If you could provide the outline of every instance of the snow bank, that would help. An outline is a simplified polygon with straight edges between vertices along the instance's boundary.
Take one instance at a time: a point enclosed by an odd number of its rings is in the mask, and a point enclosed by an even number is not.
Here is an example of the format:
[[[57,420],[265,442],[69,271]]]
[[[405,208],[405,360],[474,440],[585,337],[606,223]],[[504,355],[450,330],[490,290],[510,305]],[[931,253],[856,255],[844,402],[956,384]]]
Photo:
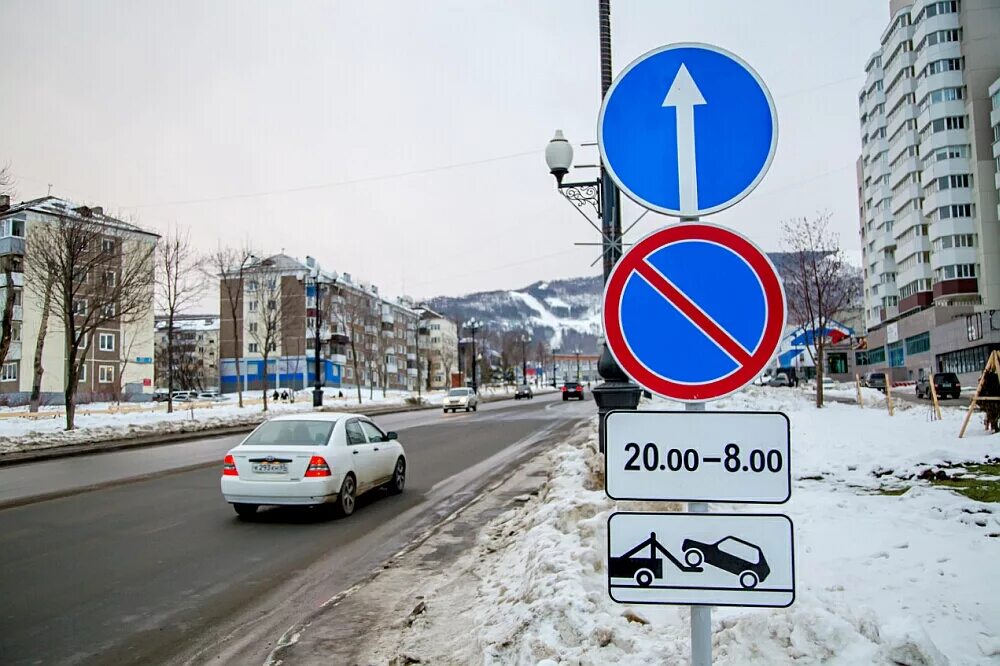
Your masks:
[[[974,460],[997,447],[998,437],[956,438],[962,412],[948,409],[943,422],[928,422],[920,409],[904,410],[891,419],[885,412],[838,404],[817,411],[800,392],[766,388],[749,390],[713,406],[718,409],[782,410],[793,422],[794,497],[787,505],[771,508],[792,516],[796,531],[797,602],[788,609],[714,609],[713,641],[717,665],[828,664],[840,665],[929,666],[985,664],[1000,662],[1000,593],[996,566],[1000,553],[1000,528],[996,505],[980,504],[944,489],[921,484],[899,497],[871,493],[880,482],[873,472],[888,468],[913,470],[936,461]],[[613,664],[686,663],[689,651],[689,613],[687,607],[623,606],[610,601],[605,586],[606,519],[611,511],[649,508],[651,503],[613,502],[602,492],[594,423],[550,454],[552,476],[538,497],[490,522],[481,537],[482,582],[477,593],[478,640],[485,664]],[[647,408],[672,408],[669,404],[655,402]]]
[[[227,396],[227,401],[216,403],[211,407],[186,408],[184,403],[174,402],[175,412],[167,414],[163,405],[149,403],[140,410],[123,413],[104,413],[113,406],[109,403],[78,406],[75,431],[65,431],[65,418],[57,408],[47,408],[52,417],[43,419],[9,416],[14,410],[8,410],[0,422],[0,454],[31,449],[37,449],[76,444],[84,444],[117,439],[127,439],[158,434],[197,432],[223,427],[257,424],[269,415],[312,411],[311,391],[298,391],[294,403],[269,401],[267,415],[263,413],[259,400],[240,409],[234,396]],[[363,406],[402,406],[415,396],[407,392],[389,391],[384,395],[377,390],[370,399],[368,390],[362,390]],[[327,390],[324,400],[324,407],[347,410],[358,406],[356,393],[346,392],[344,398],[338,398],[334,391]],[[441,404],[445,392],[424,393],[422,400],[427,404]]]

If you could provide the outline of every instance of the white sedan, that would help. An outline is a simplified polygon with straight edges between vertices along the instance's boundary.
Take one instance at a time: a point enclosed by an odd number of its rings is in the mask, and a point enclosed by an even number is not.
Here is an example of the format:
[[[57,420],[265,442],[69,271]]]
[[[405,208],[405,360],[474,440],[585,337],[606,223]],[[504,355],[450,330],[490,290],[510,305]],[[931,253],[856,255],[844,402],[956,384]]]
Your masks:
[[[364,415],[337,413],[317,413],[280,416],[263,423],[225,456],[221,480],[221,492],[242,519],[253,516],[260,505],[329,505],[344,517],[353,513],[357,496],[370,490],[383,487],[395,494],[403,492],[407,465],[405,453],[394,432],[384,432]]]

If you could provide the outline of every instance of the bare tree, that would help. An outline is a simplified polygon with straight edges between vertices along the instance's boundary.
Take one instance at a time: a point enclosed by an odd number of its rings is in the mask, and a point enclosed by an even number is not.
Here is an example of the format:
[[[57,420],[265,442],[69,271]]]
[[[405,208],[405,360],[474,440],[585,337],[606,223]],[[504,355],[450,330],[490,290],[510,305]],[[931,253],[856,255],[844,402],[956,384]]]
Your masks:
[[[31,281],[41,281],[43,288],[42,305],[39,330],[37,336],[33,364],[33,377],[32,388],[29,401],[29,411],[34,413],[39,410],[41,394],[41,386],[44,369],[42,360],[51,309],[52,295],[54,287],[54,277],[50,275],[32,275]],[[29,271],[33,264],[29,262]]]
[[[361,367],[366,361],[368,355],[362,356],[361,349],[367,344],[365,327],[369,317],[370,309],[364,296],[344,287],[337,287],[335,294],[331,294],[330,300],[326,311],[330,312],[342,333],[347,339],[357,393],[358,404],[362,404],[361,386],[362,380]]]
[[[247,272],[254,259],[254,252],[248,244],[235,248],[220,248],[210,257],[210,264],[219,279],[220,291],[220,307],[223,312],[230,315],[233,323],[233,345],[237,379],[238,405],[243,408],[243,386],[240,380],[241,376],[242,344],[241,340],[243,297]]]
[[[33,225],[28,238],[31,249],[29,264],[42,275],[50,275],[53,281],[49,308],[62,325],[66,344],[65,401],[67,431],[75,428],[75,408],[79,379],[99,328],[134,322],[149,313],[153,301],[155,241],[138,237],[139,227],[107,218],[95,211],[85,209],[73,215],[61,215],[54,221]],[[45,298],[45,280],[32,280],[28,284],[36,297]]]
[[[789,317],[794,324],[801,327],[806,337],[806,348],[816,369],[816,407],[823,407],[824,401],[822,381],[829,324],[837,314],[852,302],[856,283],[839,243],[839,236],[830,229],[830,213],[824,213],[811,220],[803,217],[785,221],[781,224],[783,247],[790,257],[782,277],[788,302]]]
[[[166,371],[168,395],[167,402],[167,413],[173,413],[174,368],[176,320],[178,315],[195,303],[204,290],[204,276],[198,269],[202,259],[193,251],[188,230],[175,228],[159,241],[156,256],[156,268],[157,272],[155,305],[157,309],[166,319]]]
[[[254,266],[252,278],[256,283],[255,296],[256,300],[252,301],[248,315],[251,324],[257,324],[249,326],[249,335],[257,345],[263,360],[263,412],[268,410],[269,366],[270,353],[277,351],[282,335],[282,277],[280,271],[268,266],[266,261]]]

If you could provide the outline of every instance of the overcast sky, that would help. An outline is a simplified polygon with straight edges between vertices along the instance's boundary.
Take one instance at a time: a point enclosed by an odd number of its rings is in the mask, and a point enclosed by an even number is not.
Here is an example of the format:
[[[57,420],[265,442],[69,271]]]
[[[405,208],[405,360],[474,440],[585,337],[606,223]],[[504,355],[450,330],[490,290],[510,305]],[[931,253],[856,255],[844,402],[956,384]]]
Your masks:
[[[524,286],[536,280],[599,273],[595,248],[575,248],[573,241],[598,241],[597,233],[556,193],[542,154],[556,127],[576,143],[594,140],[599,100],[597,0],[301,1],[112,1],[0,0],[0,83],[0,163],[10,163],[20,200],[52,194],[126,213],[154,231],[185,225],[201,249],[249,241],[262,252],[317,256],[324,267],[372,281],[389,293],[420,297]],[[737,53],[758,71],[776,99],[780,129],[776,159],[760,187],[743,202],[710,219],[745,232],[767,251],[779,249],[779,220],[829,210],[853,263],[860,264],[854,165],[859,152],[857,93],[864,79],[863,67],[888,19],[888,0],[821,2],[788,0],[614,0],[611,7],[615,72],[649,49],[672,42],[704,40]],[[629,236],[633,239],[673,220],[650,215]],[[577,164],[596,162],[595,148],[576,148]],[[641,211],[632,204],[624,210],[626,224]]]

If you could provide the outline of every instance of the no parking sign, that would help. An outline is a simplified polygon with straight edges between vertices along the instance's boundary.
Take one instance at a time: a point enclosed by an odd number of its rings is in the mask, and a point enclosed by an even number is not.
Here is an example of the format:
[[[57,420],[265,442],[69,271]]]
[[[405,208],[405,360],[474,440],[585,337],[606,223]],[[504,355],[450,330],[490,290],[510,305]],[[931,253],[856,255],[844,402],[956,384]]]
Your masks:
[[[603,314],[606,343],[621,368],[637,383],[663,397],[688,402],[718,399],[745,387],[765,369],[778,347],[786,321],[785,295],[778,274],[766,254],[744,236],[722,227],[704,223],[682,223],[653,232],[634,245],[615,266],[605,287]]]

